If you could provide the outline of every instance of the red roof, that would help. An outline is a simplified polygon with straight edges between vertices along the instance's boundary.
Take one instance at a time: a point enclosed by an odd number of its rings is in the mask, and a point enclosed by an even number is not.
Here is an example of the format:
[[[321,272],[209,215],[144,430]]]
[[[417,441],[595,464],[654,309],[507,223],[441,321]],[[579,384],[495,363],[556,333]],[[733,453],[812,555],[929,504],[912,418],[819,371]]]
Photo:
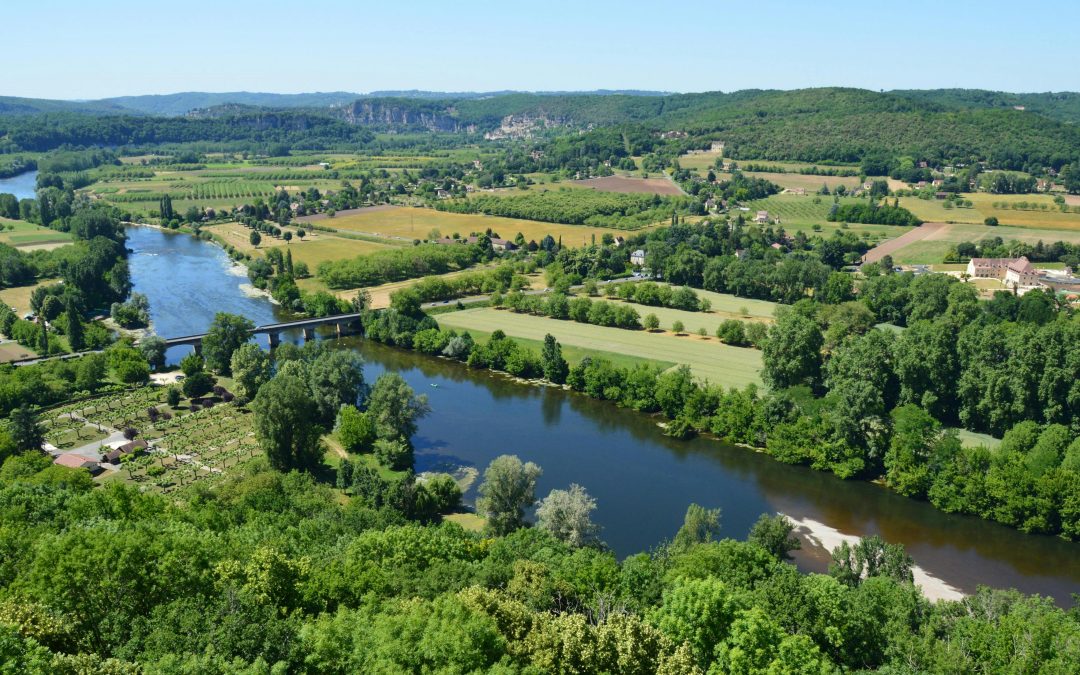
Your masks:
[[[74,469],[94,467],[96,463],[83,456],[72,453],[65,453],[58,456],[54,459],[54,464]]]

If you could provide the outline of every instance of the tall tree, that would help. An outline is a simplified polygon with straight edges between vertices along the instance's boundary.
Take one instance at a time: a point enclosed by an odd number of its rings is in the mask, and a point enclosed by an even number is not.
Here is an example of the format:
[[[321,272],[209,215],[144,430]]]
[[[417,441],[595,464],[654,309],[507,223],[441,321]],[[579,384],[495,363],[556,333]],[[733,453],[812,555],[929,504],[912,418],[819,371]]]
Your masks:
[[[219,373],[226,375],[230,373],[232,355],[239,347],[250,340],[250,331],[255,328],[252,321],[244,317],[222,312],[218,312],[202,342],[203,354],[207,367]]]
[[[477,500],[478,511],[487,519],[487,529],[496,536],[502,536],[523,526],[525,510],[536,502],[535,492],[536,480],[542,473],[540,467],[531,462],[523,463],[518,457],[511,455],[503,455],[493,460],[485,470],[483,483],[479,486],[479,496]]]
[[[76,352],[82,350],[85,346],[85,334],[80,310],[76,301],[72,295],[69,294],[65,302],[66,326],[66,333],[71,350]]]
[[[398,373],[384,373],[377,379],[367,400],[367,411],[371,415],[378,438],[386,440],[401,440],[411,444],[411,438],[416,432],[418,420],[430,412],[427,397],[423,395],[418,395]]]
[[[40,449],[44,443],[44,429],[39,423],[37,413],[27,406],[23,405],[11,411],[9,419],[9,427],[12,438],[18,450],[27,450]]]
[[[552,490],[539,504],[536,511],[538,527],[549,532],[562,541],[573,546],[580,547],[594,544],[597,540],[600,528],[591,521],[591,513],[596,507],[596,500],[591,497],[583,487],[577,484],[571,484],[569,490]]]
[[[304,381],[294,375],[281,373],[260,388],[253,404],[255,433],[260,445],[274,468],[282,471],[313,468],[319,462],[321,429],[317,424],[318,410]]]
[[[570,369],[562,355],[561,346],[552,334],[545,335],[541,356],[541,361],[545,379],[555,384],[564,384]]]

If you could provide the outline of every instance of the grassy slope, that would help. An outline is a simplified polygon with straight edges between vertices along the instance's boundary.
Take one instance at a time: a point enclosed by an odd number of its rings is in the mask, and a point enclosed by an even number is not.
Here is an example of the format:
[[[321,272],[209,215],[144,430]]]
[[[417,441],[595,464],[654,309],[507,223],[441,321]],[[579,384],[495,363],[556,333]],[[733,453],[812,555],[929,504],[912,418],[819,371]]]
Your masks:
[[[480,331],[489,333],[499,328],[510,336],[542,341],[546,334],[551,333],[565,346],[582,347],[612,354],[648,359],[656,361],[689,365],[696,375],[722,385],[740,387],[750,383],[760,384],[761,355],[757,350],[733,347],[721,344],[714,338],[705,340],[695,336],[676,336],[665,333],[652,334],[647,332],[609,328],[520,314],[487,308],[469,309],[439,316],[439,324],[449,327]]]

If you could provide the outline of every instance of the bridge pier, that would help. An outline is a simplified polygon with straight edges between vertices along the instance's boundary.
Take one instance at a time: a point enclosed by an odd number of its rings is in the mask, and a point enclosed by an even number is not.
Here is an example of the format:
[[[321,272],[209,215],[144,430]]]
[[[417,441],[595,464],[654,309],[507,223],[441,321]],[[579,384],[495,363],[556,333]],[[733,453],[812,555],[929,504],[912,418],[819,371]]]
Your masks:
[[[305,341],[307,341],[315,339],[315,327],[303,327],[303,333]]]
[[[343,324],[339,322],[335,324],[336,334],[337,338],[341,338],[343,334]]]
[[[267,333],[270,349],[272,350],[277,347],[280,343],[280,334],[277,332],[269,332]]]
[[[197,356],[202,357],[202,342],[203,341],[199,340],[195,342],[194,341],[193,346],[194,352]]]

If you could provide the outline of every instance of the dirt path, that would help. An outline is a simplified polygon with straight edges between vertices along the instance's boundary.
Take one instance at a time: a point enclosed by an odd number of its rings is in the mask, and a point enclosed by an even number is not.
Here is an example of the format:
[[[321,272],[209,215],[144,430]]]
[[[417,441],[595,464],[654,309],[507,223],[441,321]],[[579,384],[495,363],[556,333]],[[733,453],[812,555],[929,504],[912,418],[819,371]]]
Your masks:
[[[916,242],[931,236],[947,226],[945,222],[924,223],[924,224],[907,232],[899,237],[885,242],[868,251],[863,258],[863,263],[877,262],[886,255],[890,255]]]

